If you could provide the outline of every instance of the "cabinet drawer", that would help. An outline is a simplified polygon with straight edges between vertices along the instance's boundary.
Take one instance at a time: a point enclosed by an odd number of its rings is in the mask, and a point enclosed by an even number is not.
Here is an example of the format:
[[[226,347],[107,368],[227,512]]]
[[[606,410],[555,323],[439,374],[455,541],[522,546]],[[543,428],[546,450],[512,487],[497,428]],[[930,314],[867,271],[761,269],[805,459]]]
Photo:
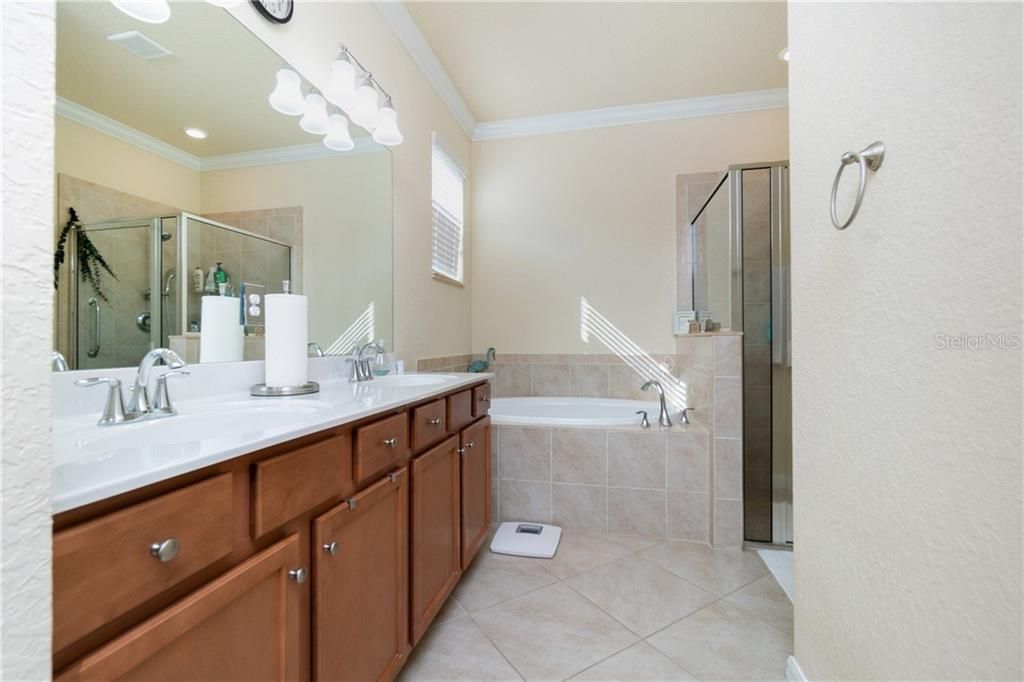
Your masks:
[[[457,430],[467,423],[471,421],[473,417],[473,411],[472,390],[466,390],[448,396],[447,401],[447,411],[448,429],[452,431]]]
[[[474,418],[482,416],[488,413],[490,407],[491,393],[490,382],[472,389],[472,414]]]
[[[408,417],[407,413],[401,413],[356,429],[355,454],[355,478],[357,483],[363,483],[376,474],[391,467],[408,455],[410,451]]]
[[[253,488],[253,537],[257,538],[329,499],[347,493],[353,488],[351,435],[346,433],[326,439],[291,452],[262,461],[254,465]]]
[[[412,414],[412,447],[414,451],[418,451],[447,435],[446,412],[445,399],[440,399],[415,408]]]
[[[54,535],[53,579],[54,591],[54,650],[58,651],[230,553],[233,549],[232,474],[224,474],[66,530]],[[164,543],[164,559],[156,555],[156,547]]]

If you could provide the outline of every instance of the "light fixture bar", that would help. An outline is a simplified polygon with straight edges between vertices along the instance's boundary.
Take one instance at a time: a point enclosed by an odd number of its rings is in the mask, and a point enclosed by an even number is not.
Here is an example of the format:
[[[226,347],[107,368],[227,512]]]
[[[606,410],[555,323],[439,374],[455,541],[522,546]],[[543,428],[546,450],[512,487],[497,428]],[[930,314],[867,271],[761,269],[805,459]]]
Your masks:
[[[362,72],[363,76],[367,79],[369,84],[373,87],[383,96],[386,101],[390,101],[392,99],[390,95],[373,76],[371,72],[362,64],[346,45],[340,43],[339,48],[342,52],[344,56],[357,66]]]

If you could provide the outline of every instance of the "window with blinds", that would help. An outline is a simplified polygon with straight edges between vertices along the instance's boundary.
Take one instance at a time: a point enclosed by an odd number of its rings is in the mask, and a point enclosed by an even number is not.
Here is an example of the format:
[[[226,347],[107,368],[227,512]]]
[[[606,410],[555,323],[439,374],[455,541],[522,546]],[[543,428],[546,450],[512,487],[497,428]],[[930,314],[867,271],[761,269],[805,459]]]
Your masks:
[[[463,196],[464,174],[446,152],[435,142],[432,149],[432,272],[462,284],[463,278]]]

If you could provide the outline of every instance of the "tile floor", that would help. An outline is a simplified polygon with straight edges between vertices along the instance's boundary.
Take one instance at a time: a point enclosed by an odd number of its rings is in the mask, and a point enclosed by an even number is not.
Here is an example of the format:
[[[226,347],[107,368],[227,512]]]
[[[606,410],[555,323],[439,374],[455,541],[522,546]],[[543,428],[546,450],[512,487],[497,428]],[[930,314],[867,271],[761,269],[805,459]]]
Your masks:
[[[406,665],[401,680],[693,680],[784,679],[786,657],[792,652],[792,605],[755,551],[714,550],[702,544],[565,530],[557,555],[551,561],[494,555],[484,548]]]

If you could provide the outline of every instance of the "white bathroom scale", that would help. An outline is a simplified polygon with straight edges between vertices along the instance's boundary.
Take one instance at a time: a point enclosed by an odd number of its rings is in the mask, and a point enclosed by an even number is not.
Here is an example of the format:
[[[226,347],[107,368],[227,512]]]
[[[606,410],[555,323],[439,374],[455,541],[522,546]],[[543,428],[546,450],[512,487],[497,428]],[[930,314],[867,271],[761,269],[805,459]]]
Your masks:
[[[535,558],[552,558],[555,554],[560,541],[561,531],[560,527],[545,524],[522,522],[503,522],[495,534],[490,545],[490,551],[494,553]]]

